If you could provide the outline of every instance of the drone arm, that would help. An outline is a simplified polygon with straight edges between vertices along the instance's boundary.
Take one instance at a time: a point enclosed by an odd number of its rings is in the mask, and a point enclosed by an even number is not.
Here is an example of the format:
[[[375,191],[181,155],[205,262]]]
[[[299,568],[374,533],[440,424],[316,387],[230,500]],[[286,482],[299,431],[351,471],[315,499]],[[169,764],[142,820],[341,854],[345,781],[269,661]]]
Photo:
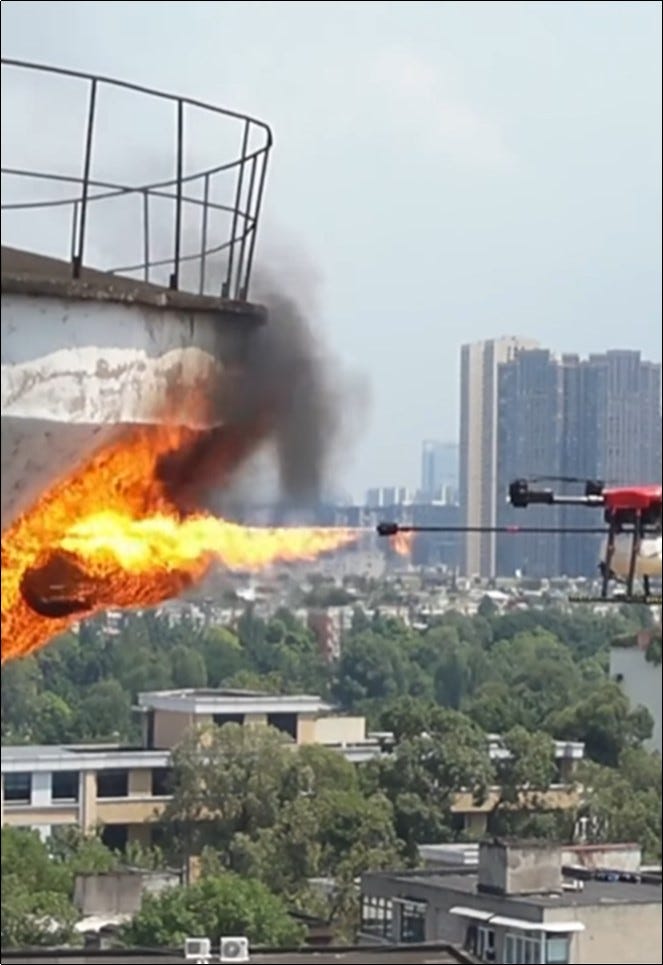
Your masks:
[[[549,505],[590,506],[597,507],[605,504],[602,494],[591,492],[585,494],[565,495],[560,495],[549,489],[537,490],[531,489],[527,480],[519,479],[511,483],[509,487],[508,500],[515,508],[526,508],[531,505]]]

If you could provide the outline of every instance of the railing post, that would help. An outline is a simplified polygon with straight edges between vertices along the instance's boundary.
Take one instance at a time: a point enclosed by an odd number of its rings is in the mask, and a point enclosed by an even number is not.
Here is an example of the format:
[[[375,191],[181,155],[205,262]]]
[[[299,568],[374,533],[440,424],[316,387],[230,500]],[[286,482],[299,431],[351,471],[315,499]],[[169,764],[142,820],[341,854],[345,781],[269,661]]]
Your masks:
[[[204,177],[203,188],[203,202],[202,219],[201,242],[201,259],[200,268],[199,291],[200,295],[204,294],[206,275],[206,254],[209,210],[208,207],[209,200],[210,176],[207,172]]]
[[[77,248],[72,261],[72,273],[74,278],[80,278],[83,261],[87,215],[87,209],[93,137],[93,130],[96,104],[97,84],[97,79],[93,77],[91,81],[87,128],[82,191],[80,205],[81,205]]]
[[[248,142],[250,122],[247,118],[244,125],[244,131],[242,141],[242,146],[237,185],[234,209],[233,214],[226,281],[222,290],[222,297],[229,298],[233,286],[232,281],[234,261],[234,250],[237,226],[243,181],[246,154]],[[234,286],[234,294],[237,295],[237,286]]]
[[[184,105],[182,99],[178,97],[177,104],[177,150],[176,173],[176,201],[175,226],[174,270],[170,277],[170,288],[176,290],[179,284],[179,274],[181,247],[182,203],[183,153],[183,137]]]

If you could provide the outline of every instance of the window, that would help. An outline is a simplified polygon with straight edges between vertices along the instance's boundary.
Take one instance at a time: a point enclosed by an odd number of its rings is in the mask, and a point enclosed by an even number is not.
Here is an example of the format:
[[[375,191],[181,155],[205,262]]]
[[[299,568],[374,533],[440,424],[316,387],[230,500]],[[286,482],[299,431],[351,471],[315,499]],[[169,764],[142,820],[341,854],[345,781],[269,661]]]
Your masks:
[[[296,740],[297,736],[297,715],[293,713],[273,713],[267,715],[267,724],[290,736]]]
[[[478,926],[477,931],[477,940],[476,953],[478,958],[482,961],[490,963],[495,962],[495,929],[484,926]]]
[[[362,896],[362,912],[361,931],[366,934],[390,940],[392,936],[392,901],[388,898],[369,896]]]
[[[151,775],[151,792],[153,796],[169,796],[172,792],[172,768],[153,768]]]
[[[534,934],[530,932],[521,934],[513,933],[507,933],[505,941],[505,949],[504,962],[508,965],[536,965],[541,962],[549,963],[549,965],[567,965],[569,958],[569,941],[567,936],[545,936],[545,934]]]
[[[425,929],[426,905],[420,902],[404,901],[401,908],[400,941],[404,943],[421,943],[425,941]]]
[[[52,801],[78,801],[79,795],[79,772],[75,771],[64,771],[52,773]]]
[[[243,725],[245,721],[245,714],[237,714],[228,713],[224,714],[213,714],[213,721],[215,725],[220,726],[231,723]]]
[[[128,796],[128,770],[124,769],[111,769],[97,772],[97,798],[119,798]]]
[[[567,965],[570,958],[570,941],[568,936],[564,935],[555,935],[553,936],[548,936],[546,940],[546,957],[545,961],[551,965]]]
[[[6,803],[28,804],[31,802],[32,780],[32,775],[28,772],[21,772],[17,773],[9,773],[4,775],[4,799]]]
[[[127,845],[128,839],[128,826],[125,824],[121,825],[105,825],[102,829],[101,834],[101,838],[104,845],[111,850],[116,851],[124,851]]]

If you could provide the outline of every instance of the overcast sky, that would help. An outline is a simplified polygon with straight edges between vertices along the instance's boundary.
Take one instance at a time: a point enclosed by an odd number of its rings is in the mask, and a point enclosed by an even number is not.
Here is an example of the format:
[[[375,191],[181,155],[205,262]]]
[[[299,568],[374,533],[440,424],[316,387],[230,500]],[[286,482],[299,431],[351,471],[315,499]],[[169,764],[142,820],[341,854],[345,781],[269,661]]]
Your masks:
[[[273,126],[275,143],[266,195],[264,243],[298,252],[317,279],[318,321],[330,351],[370,386],[370,405],[340,481],[358,497],[368,485],[418,484],[420,444],[425,437],[457,439],[459,348],[462,342],[512,333],[534,337],[553,350],[585,353],[619,347],[639,349],[649,358],[661,359],[661,5],[657,2],[394,2],[42,3],[2,2],[2,54],[114,76],[255,114]]]

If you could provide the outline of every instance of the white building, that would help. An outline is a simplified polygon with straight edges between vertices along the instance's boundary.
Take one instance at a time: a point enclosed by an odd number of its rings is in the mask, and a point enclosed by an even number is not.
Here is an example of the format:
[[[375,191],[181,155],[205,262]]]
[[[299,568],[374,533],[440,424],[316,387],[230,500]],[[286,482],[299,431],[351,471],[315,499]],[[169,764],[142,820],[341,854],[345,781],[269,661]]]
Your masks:
[[[648,658],[649,649],[657,639],[660,647],[660,628],[656,631],[644,630],[635,636],[614,641],[610,653],[610,676],[619,683],[633,707],[644,706],[652,716],[654,723],[652,736],[645,746],[663,755],[662,702],[662,688],[663,676],[660,663],[656,663]]]

